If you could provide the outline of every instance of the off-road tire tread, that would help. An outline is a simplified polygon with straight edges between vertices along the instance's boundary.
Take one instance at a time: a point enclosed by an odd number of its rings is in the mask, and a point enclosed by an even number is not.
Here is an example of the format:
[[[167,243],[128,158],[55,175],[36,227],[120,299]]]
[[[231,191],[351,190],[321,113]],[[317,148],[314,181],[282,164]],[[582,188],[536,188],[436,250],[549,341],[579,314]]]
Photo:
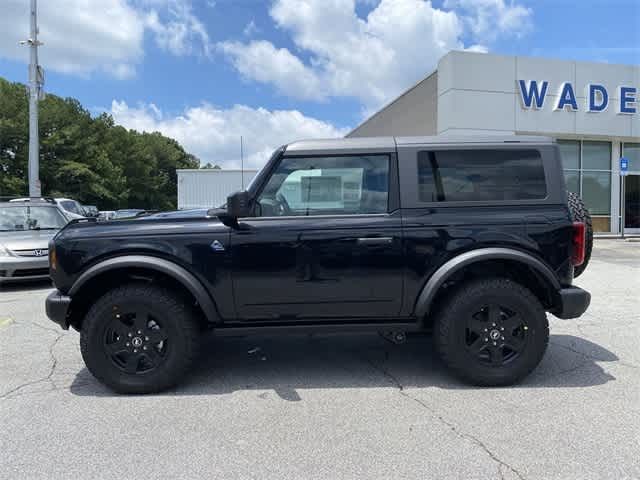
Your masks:
[[[481,386],[504,386],[516,383],[531,373],[540,362],[548,345],[549,333],[548,322],[544,308],[536,296],[529,290],[523,286],[509,279],[503,278],[493,278],[471,281],[463,284],[444,301],[436,313],[434,335],[435,347],[440,357],[445,364],[457,377],[470,384]],[[454,346],[450,344],[450,330],[456,322],[461,321],[460,312],[456,312],[459,302],[470,296],[482,298],[497,291],[502,293],[507,292],[520,296],[531,306],[541,321],[543,345],[538,355],[529,358],[516,374],[508,377],[499,377],[486,375],[470,374],[468,364],[455,355]]]
[[[592,218],[582,199],[575,192],[567,192],[568,204],[572,219],[571,221],[584,222],[586,226],[586,234],[585,257],[584,262],[580,265],[574,268],[574,278],[576,278],[584,272],[590,260],[593,244],[593,235]]]
[[[201,337],[200,327],[195,312],[182,298],[165,288],[149,284],[131,283],[114,288],[98,299],[91,307],[86,315],[82,324],[80,339],[80,347],[82,356],[88,368],[97,379],[118,393],[155,393],[168,389],[183,379],[190,369],[198,355]],[[187,340],[185,350],[180,352],[179,363],[169,370],[159,371],[157,377],[153,383],[142,386],[127,386],[117,383],[97,369],[93,368],[92,355],[89,346],[89,332],[98,326],[101,311],[106,307],[120,302],[130,297],[139,298],[153,298],[153,302],[175,319],[180,319],[181,327]]]

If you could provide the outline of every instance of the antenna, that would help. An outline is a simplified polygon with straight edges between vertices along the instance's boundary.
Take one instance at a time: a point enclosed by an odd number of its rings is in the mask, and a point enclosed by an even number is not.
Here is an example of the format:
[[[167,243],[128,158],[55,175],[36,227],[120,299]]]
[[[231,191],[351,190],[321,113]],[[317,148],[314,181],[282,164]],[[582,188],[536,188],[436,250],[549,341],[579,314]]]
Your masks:
[[[241,166],[241,186],[242,184],[241,190],[244,190],[244,178],[243,159],[243,136],[240,136],[240,146]]]

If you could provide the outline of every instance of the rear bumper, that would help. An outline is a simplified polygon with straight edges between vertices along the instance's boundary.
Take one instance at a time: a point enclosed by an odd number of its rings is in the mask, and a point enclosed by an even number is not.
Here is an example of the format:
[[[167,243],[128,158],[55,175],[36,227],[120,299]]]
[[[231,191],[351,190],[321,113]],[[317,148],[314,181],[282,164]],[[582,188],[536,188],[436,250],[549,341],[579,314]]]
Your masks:
[[[54,322],[67,331],[69,327],[68,314],[71,298],[62,294],[59,290],[55,290],[50,294],[49,294],[45,302],[46,315]]]
[[[563,319],[579,318],[587,309],[590,303],[591,297],[590,293],[578,287],[561,288],[558,293],[560,298],[559,306],[552,312],[556,317]]]

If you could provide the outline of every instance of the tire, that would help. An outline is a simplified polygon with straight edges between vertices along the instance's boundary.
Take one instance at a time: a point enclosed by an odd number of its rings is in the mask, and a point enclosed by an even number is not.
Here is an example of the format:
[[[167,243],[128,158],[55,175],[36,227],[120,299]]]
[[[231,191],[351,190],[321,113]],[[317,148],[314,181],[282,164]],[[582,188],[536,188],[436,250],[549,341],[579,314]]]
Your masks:
[[[540,302],[528,289],[508,279],[495,278],[486,280],[477,280],[464,284],[446,299],[436,315],[434,337],[436,348],[445,364],[453,373],[466,382],[483,386],[502,386],[514,384],[528,375],[540,362],[546,350],[549,338],[548,323],[545,312]],[[497,346],[492,345],[495,338]]]
[[[115,392],[140,394],[158,392],[173,386],[187,374],[197,354],[200,341],[200,332],[196,315],[182,299],[166,289],[146,284],[128,284],[116,288],[103,295],[90,309],[82,324],[80,339],[81,352],[87,368],[100,381]]]
[[[574,279],[580,275],[585,271],[591,256],[593,244],[593,236],[592,219],[590,214],[583,201],[576,193],[568,192],[568,204],[571,215],[572,221],[584,222],[586,226],[586,234],[585,257],[584,261],[581,265],[574,267]]]

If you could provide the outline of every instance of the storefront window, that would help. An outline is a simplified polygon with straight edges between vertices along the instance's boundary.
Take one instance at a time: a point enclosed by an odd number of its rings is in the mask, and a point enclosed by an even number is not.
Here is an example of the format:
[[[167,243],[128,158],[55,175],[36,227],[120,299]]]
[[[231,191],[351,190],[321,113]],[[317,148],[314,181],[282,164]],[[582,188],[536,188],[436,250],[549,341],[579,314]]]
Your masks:
[[[579,164],[580,162],[580,141],[560,140],[559,139],[558,144],[560,149],[562,162],[564,169],[574,169],[576,170],[580,168]]]
[[[600,172],[584,171],[582,175],[582,198],[589,209],[592,215],[609,215],[611,202],[611,176],[610,172]]]
[[[623,153],[624,157],[628,160],[629,165],[627,170],[634,172],[640,172],[640,143],[624,143],[623,148]]]
[[[610,231],[611,198],[611,143],[596,141],[558,140],[564,171],[567,189],[580,195],[583,199],[593,218],[594,231],[605,232]],[[640,144],[638,144],[638,161],[640,170]]]
[[[582,151],[582,164],[581,168],[584,170],[602,170],[611,171],[611,144],[608,142],[600,142],[584,141]]]

